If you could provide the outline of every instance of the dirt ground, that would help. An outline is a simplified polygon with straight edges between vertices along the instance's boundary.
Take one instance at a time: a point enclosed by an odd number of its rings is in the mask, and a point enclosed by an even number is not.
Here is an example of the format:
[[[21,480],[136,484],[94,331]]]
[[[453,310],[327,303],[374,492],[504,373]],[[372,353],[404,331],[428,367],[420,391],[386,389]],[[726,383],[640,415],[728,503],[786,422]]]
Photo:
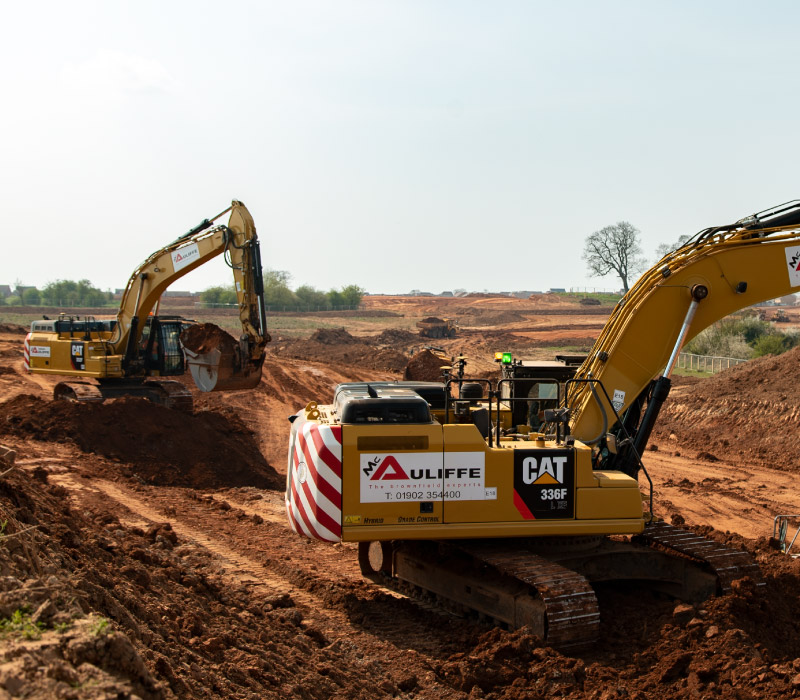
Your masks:
[[[185,415],[131,399],[84,407],[50,402],[54,379],[25,373],[22,366],[23,328],[0,325],[0,443],[13,450],[0,469],[0,698],[456,698],[615,700],[657,698],[783,698],[800,696],[800,563],[766,547],[775,513],[799,513],[797,423],[799,401],[791,390],[798,354],[756,361],[704,381],[678,381],[644,461],[656,487],[655,512],[753,552],[767,583],[761,589],[745,578],[729,593],[692,608],[643,587],[598,587],[603,642],[589,651],[569,655],[553,650],[525,631],[509,632],[447,614],[362,580],[353,545],[314,542],[293,535],[286,524],[281,486],[285,473],[288,416],[311,400],[326,399],[339,381],[399,378],[410,354],[425,343],[404,329],[369,336],[331,328],[304,341],[277,338],[271,343],[260,387],[252,391],[195,395],[195,414]],[[398,313],[463,318],[458,338],[439,341],[447,353],[467,355],[467,373],[494,372],[493,352],[508,349],[534,356],[541,344],[576,346],[597,334],[605,316],[575,305],[559,309],[550,298],[523,302],[480,296],[435,305],[429,300],[384,298],[383,308]]]

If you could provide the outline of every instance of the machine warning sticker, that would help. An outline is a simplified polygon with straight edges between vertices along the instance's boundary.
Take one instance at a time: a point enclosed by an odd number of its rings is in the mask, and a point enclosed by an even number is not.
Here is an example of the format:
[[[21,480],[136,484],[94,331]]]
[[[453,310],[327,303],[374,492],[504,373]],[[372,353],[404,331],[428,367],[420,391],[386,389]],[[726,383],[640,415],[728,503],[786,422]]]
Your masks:
[[[575,473],[574,454],[572,450],[516,450],[514,456],[514,504],[524,519],[561,519],[574,517],[575,503]]]
[[[785,250],[789,276],[791,286],[800,286],[800,246],[794,246],[792,247],[787,247]]]
[[[485,500],[487,496],[484,486],[485,458],[484,453],[446,453],[443,467],[440,453],[425,453],[374,454],[366,453],[360,455],[360,499],[362,503],[449,500]]]
[[[195,243],[184,246],[172,252],[171,255],[174,271],[177,272],[190,264],[199,258],[199,246]]]

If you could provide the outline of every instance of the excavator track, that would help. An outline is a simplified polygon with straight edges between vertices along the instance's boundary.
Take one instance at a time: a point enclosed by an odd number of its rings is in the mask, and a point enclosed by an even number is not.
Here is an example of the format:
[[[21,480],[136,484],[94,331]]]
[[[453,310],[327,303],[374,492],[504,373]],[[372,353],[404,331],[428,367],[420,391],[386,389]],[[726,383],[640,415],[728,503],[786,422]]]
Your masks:
[[[438,606],[462,614],[468,611],[512,629],[526,626],[553,647],[570,651],[591,646],[600,635],[600,612],[592,583],[629,580],[642,582],[679,599],[697,603],[716,593],[729,593],[735,580],[748,577],[758,585],[764,585],[757,564],[747,552],[731,549],[709,539],[663,522],[647,525],[643,533],[628,540],[601,538],[561,538],[541,539],[374,542],[360,542],[359,561],[363,575],[380,584],[416,598],[434,598]]]
[[[54,399],[81,403],[94,402],[102,402],[106,399],[120,398],[126,396],[134,396],[148,399],[165,407],[186,412],[193,412],[193,398],[191,392],[180,382],[173,380],[154,379],[143,382],[127,384],[122,383],[104,384],[99,385],[86,382],[60,382],[54,389]]]
[[[193,397],[191,393],[184,385],[177,381],[171,380],[151,380],[144,383],[145,387],[156,386],[161,394],[161,400],[158,402],[170,409],[191,413],[193,410]]]
[[[706,563],[716,574],[721,593],[731,592],[733,580],[749,577],[758,586],[764,586],[759,567],[748,552],[734,550],[719,544],[710,539],[667,523],[661,521],[647,525],[643,533],[634,537],[633,541],[664,549],[668,552],[674,552]]]
[[[84,382],[60,382],[54,388],[54,399],[75,402],[102,402],[104,398],[97,385]]]
[[[441,606],[453,609],[460,613],[471,612],[511,628],[528,627],[555,648],[573,650],[590,646],[599,638],[600,621],[599,606],[590,582],[579,573],[520,547],[518,543],[471,541],[443,542],[361,543],[359,556],[362,572],[367,578],[405,594],[433,596]]]
[[[588,580],[579,573],[531,552],[521,552],[517,549],[500,549],[482,542],[461,546],[462,550],[490,566],[500,573],[524,582],[536,590],[544,605],[545,627],[545,640],[552,646],[563,649],[589,646],[599,638],[600,614],[596,596]]]

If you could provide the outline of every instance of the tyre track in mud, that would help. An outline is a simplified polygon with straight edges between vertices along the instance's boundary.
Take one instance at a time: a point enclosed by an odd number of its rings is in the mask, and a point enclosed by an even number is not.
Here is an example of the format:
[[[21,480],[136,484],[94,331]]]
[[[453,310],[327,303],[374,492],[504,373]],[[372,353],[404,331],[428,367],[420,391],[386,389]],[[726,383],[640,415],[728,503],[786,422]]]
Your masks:
[[[728,530],[743,533],[750,537],[768,536],[772,534],[773,519],[776,514],[800,512],[800,492],[797,488],[797,478],[795,474],[754,466],[745,467],[722,461],[712,462],[676,457],[660,451],[647,453],[645,464],[654,481],[656,498],[663,497],[678,505],[681,513],[690,523],[710,525],[722,531]]]
[[[281,495],[265,491],[264,506],[239,508],[246,503],[225,493],[213,495],[189,490],[137,486],[135,491],[121,484],[99,479],[85,481],[69,471],[58,469],[59,473],[51,473],[50,479],[70,491],[79,502],[100,498],[123,507],[127,512],[116,511],[121,522],[139,527],[168,522],[180,539],[211,553],[223,579],[247,586],[253,595],[269,599],[288,594],[306,618],[332,642],[338,639],[357,644],[362,635],[370,638],[361,647],[375,651],[373,660],[385,665],[387,657],[404,654],[411,648],[421,654],[440,657],[452,651],[453,641],[447,631],[453,627],[462,628],[460,636],[471,631],[470,622],[455,619],[429,606],[422,606],[404,596],[362,581],[356,560],[356,548],[352,545],[329,545],[299,538],[291,532],[282,517]],[[40,461],[29,460],[29,469]],[[265,522],[252,521],[256,514]],[[259,546],[269,539],[272,546]],[[244,538],[243,530],[251,535]]]

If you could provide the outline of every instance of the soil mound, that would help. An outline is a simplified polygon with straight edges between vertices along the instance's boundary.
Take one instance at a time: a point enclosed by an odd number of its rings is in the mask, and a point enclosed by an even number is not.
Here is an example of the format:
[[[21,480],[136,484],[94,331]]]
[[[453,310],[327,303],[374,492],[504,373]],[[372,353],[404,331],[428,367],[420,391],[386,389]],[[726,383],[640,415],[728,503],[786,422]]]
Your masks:
[[[11,323],[0,323],[0,332],[15,334],[27,334],[28,330],[24,327],[20,325]]]
[[[552,293],[554,294],[531,294],[527,299],[539,305],[549,306],[560,305],[568,306],[576,303],[572,297],[563,297],[558,294]]]
[[[422,323],[432,323],[443,324],[446,322],[441,318],[433,316],[429,316],[431,317],[426,317],[421,320]]]
[[[184,346],[195,353],[202,354],[218,349],[224,354],[233,353],[238,345],[236,339],[217,325],[210,323],[203,323],[190,326],[181,333],[180,339]]]
[[[367,674],[349,650],[353,643],[332,645],[321,630],[308,623],[290,595],[255,596],[248,585],[222,577],[213,558],[175,532],[169,522],[155,523],[145,529],[124,524],[111,510],[70,506],[67,490],[49,483],[46,473],[34,479],[29,473],[11,472],[0,477],[0,511],[5,522],[0,559],[0,616],[4,624],[0,641],[0,696],[45,699],[55,698],[167,700],[177,698],[257,698],[267,700],[286,698],[390,698],[398,694],[379,686],[388,675],[380,669]],[[240,522],[233,508],[222,522]]]
[[[516,311],[483,311],[474,315],[470,320],[469,325],[480,327],[489,327],[514,323],[528,320],[532,314],[526,314]]]
[[[125,398],[103,403],[72,403],[42,400],[24,393],[0,405],[0,434],[11,434],[46,441],[73,442],[85,452],[91,452],[129,464],[139,477],[152,484],[201,488],[248,485],[263,488],[280,488],[282,481],[260,453],[252,433],[232,410],[205,411],[192,415],[168,409],[140,398]]]
[[[389,347],[375,345],[354,337],[343,331],[351,340],[347,342],[322,342],[313,338],[306,340],[279,340],[271,349],[276,358],[288,358],[320,362],[334,366],[348,365],[360,368],[390,372],[402,372],[408,360],[405,354]],[[322,337],[329,338],[327,332]]]
[[[372,338],[372,342],[378,345],[387,345],[396,347],[401,346],[405,346],[419,341],[419,336],[412,332],[400,329],[387,329]]]
[[[778,356],[767,356],[747,362],[674,392],[665,404],[654,432],[655,441],[669,441],[670,446],[679,446],[682,452],[696,450],[700,453],[713,455],[719,459],[769,466],[786,471],[800,471],[800,453],[793,439],[800,415],[800,397],[793,389],[800,357],[800,347]]]
[[[430,350],[424,349],[413,356],[408,362],[404,371],[404,379],[416,381],[442,381],[443,377],[442,367],[451,365],[448,359],[443,358]]]
[[[310,339],[311,341],[329,345],[360,343],[361,341],[353,336],[343,328],[320,328],[313,333]]]

